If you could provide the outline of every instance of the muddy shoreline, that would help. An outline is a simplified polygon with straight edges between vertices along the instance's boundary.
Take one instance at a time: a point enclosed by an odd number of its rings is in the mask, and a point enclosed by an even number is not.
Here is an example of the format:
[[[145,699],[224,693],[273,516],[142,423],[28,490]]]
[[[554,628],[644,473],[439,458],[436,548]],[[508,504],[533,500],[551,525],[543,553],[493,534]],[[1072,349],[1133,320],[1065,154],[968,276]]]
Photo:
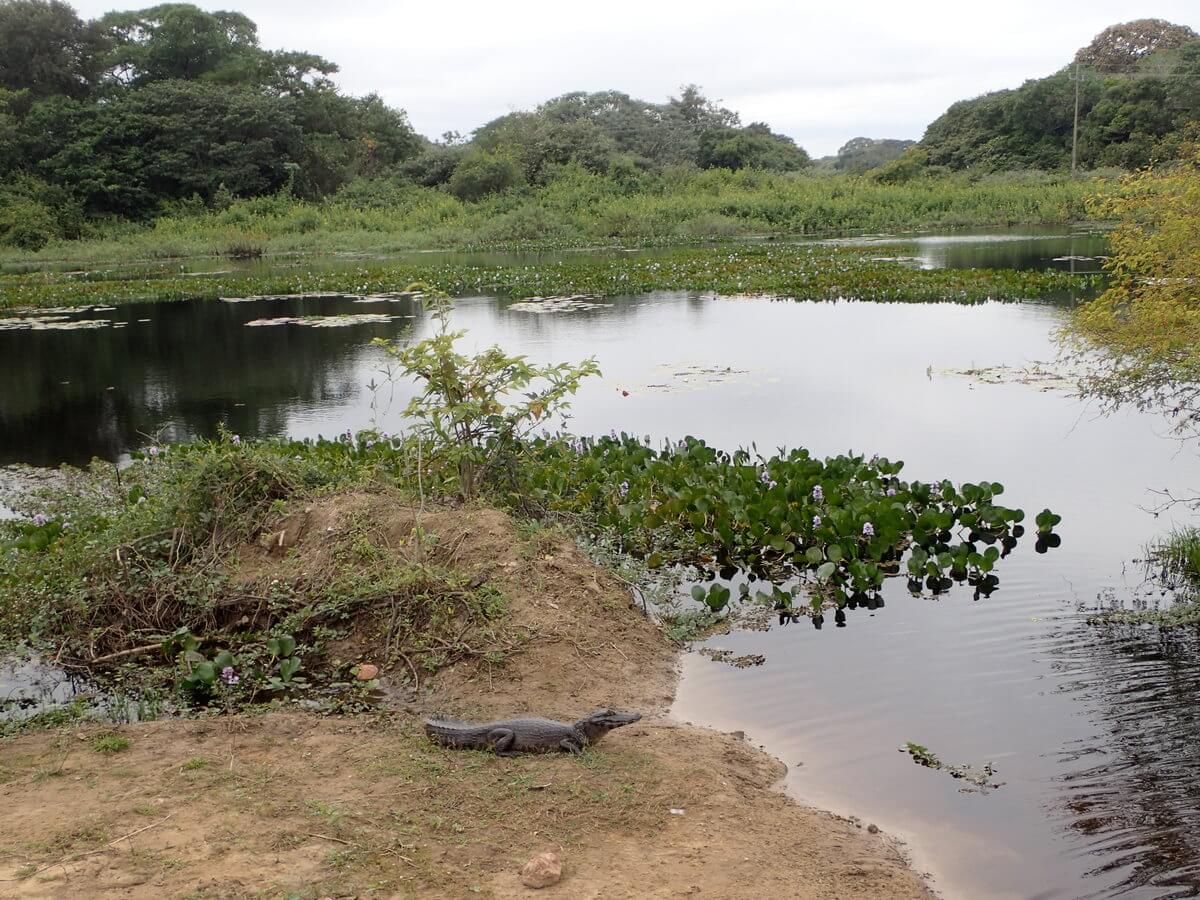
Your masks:
[[[567,897],[777,897],[926,898],[933,896],[895,841],[857,822],[802,805],[782,792],[783,764],[735,735],[674,722],[668,715],[678,677],[678,653],[630,602],[628,590],[559,535],[524,538],[509,517],[488,508],[401,510],[372,495],[342,495],[308,508],[297,538],[301,552],[280,560],[266,546],[248,548],[236,564],[238,570],[279,576],[335,533],[348,514],[366,511],[397,539],[416,528],[454,546],[462,569],[488,581],[510,598],[509,618],[537,638],[499,665],[465,661],[438,672],[418,694],[406,693],[404,665],[383,666],[379,683],[397,699],[383,712],[337,718],[290,710],[111,726],[93,724],[29,733],[0,743],[0,799],[8,811],[0,825],[0,892],[7,896],[237,896],[283,892],[300,896],[525,896],[518,869],[535,853],[552,850],[563,858],[563,881],[537,893]],[[639,709],[646,719],[609,735],[598,749],[583,756],[505,758],[433,748],[420,731],[420,716],[436,711],[477,718],[525,712],[573,716],[602,705]],[[368,627],[349,636],[344,651],[364,661],[382,662],[378,637]]]

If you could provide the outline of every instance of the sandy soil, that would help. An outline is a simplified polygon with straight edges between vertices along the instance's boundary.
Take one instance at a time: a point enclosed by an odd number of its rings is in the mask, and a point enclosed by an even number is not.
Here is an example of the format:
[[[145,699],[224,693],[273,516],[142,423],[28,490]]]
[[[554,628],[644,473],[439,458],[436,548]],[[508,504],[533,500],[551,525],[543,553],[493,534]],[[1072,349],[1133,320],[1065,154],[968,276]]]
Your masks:
[[[784,766],[739,738],[673,723],[664,717],[675,679],[675,652],[631,603],[627,589],[554,533],[521,533],[504,514],[488,509],[407,510],[376,494],[338,496],[298,511],[237,560],[244,577],[282,576],[316,558],[347,515],[368,509],[399,553],[417,553],[416,525],[466,570],[509,596],[511,620],[534,637],[501,666],[471,661],[443,671],[415,694],[403,663],[388,667],[368,627],[345,644],[346,652],[383,666],[382,683],[393,698],[384,712],[352,718],[328,718],[297,711],[31,733],[0,745],[0,896],[27,897],[350,897],[667,897],[926,898],[932,896],[891,840],[826,813],[801,806],[775,790]],[[643,722],[614,732],[585,755],[509,758],[435,748],[421,734],[420,713],[438,711],[484,716],[526,711],[575,717],[601,704],[646,712]],[[530,856],[547,849],[561,854],[564,878],[555,886],[535,892],[519,883],[519,868]],[[129,739],[128,748],[105,754],[96,739],[114,734]]]

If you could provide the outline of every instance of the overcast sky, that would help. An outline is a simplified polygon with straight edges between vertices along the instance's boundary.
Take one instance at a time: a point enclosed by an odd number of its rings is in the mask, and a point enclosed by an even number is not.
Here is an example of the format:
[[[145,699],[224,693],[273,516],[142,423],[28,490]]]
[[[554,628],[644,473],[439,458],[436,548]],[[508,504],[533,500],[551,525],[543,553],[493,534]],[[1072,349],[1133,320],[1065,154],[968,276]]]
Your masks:
[[[1105,26],[1136,18],[1159,17],[1200,29],[1200,2],[1193,0],[1009,0],[1001,2],[824,2],[602,0],[585,4],[566,0],[431,0],[392,2],[381,0],[230,0],[197,3],[207,9],[239,9],[258,23],[264,48],[312,50],[340,65],[340,87],[356,95],[376,90],[392,105],[406,109],[416,130],[434,138],[451,129],[465,133],[493,118],[572,90],[616,89],[646,100],[661,101],[690,81],[741,114],[743,122],[765,121],[817,156],[830,154],[855,135],[915,139],[951,102],[1053,73]],[[78,0],[73,5],[87,18],[114,8],[112,1]],[[133,0],[119,9],[154,5]]]

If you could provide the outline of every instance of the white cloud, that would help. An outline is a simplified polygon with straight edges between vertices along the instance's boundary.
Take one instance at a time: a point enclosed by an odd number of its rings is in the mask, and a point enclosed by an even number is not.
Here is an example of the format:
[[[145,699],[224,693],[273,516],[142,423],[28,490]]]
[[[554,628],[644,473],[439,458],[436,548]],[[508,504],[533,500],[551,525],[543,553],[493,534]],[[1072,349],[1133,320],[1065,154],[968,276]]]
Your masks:
[[[571,90],[617,89],[645,99],[660,100],[692,81],[740,112],[744,121],[761,120],[792,136],[814,155],[826,155],[853,136],[916,138],[951,102],[1054,72],[1106,25],[1153,15],[1200,29],[1200,8],[1194,0],[1161,0],[1153,10],[1140,0],[1071,0],[1054,4],[1024,0],[985,5],[960,2],[888,3],[866,0],[853,4],[744,0],[740,3],[613,0],[598,5],[544,0],[425,2],[371,0],[333,4],[311,0],[202,0],[205,9],[237,8],[258,22],[263,46],[315,51],[341,65],[338,83],[351,93],[379,92],[390,104],[407,109],[415,128],[433,137],[451,129],[466,132],[496,116]],[[83,16],[98,16],[111,7],[112,0],[82,0],[74,4]]]

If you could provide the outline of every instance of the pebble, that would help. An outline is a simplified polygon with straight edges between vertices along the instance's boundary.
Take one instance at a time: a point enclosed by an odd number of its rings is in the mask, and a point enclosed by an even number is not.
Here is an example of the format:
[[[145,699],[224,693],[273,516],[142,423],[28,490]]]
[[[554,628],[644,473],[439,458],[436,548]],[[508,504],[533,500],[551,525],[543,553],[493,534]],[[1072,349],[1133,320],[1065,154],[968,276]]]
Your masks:
[[[360,681],[370,681],[376,678],[379,674],[379,670],[378,666],[371,664],[361,664],[356,674],[356,678]]]
[[[532,857],[521,870],[521,880],[524,885],[531,888],[544,888],[558,883],[562,876],[562,865],[559,856],[553,852],[544,852]]]

